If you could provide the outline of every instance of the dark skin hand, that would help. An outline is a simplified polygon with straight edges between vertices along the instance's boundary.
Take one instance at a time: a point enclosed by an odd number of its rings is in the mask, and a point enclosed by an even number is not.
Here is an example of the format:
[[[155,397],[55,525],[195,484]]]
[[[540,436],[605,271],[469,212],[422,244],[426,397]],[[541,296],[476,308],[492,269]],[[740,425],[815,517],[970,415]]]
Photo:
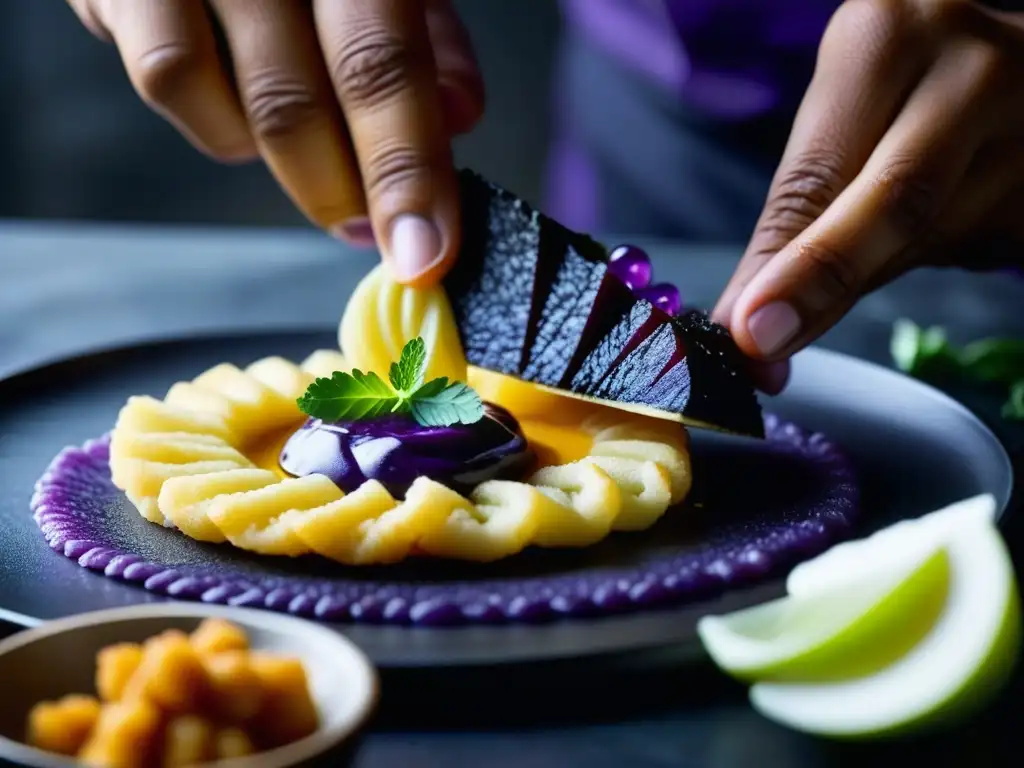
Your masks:
[[[990,11],[966,0],[846,0],[833,16],[821,44],[816,68],[751,242],[714,312],[753,361],[760,388],[775,394],[786,384],[789,358],[829,329],[865,294],[919,265],[952,265],[973,269],[1024,263],[1018,244],[1024,244],[1024,16]],[[262,157],[291,197],[312,221],[345,240],[377,243],[396,279],[415,286],[440,281],[458,252],[459,215],[450,144],[452,135],[471,129],[483,113],[483,84],[465,33],[447,0],[210,0],[228,40],[238,91],[233,88],[215,48],[212,21],[200,0],[68,0],[91,32],[117,45],[132,82],[141,97],[203,151],[225,162]]]
[[[223,162],[239,162],[261,157],[288,194],[311,221],[340,238],[359,244],[377,244],[398,279],[411,284],[435,282],[449,267],[458,249],[459,215],[450,137],[469,130],[483,114],[484,87],[466,32],[446,0],[209,0],[68,0],[89,31],[117,46],[129,77],[140,97],[200,150]],[[232,62],[222,61],[215,45],[214,20],[224,29]],[[227,67],[233,67],[237,90],[231,84]]]
[[[784,386],[790,356],[818,338],[844,316],[859,298],[916,266],[950,266],[978,269],[1024,264],[1020,245],[1024,243],[1024,18],[1019,14],[996,13],[962,0],[847,0],[834,15],[822,40],[813,80],[804,98],[752,240],[714,312],[715,319],[729,326],[740,348],[753,359],[774,364],[756,366],[762,388],[774,394]]]

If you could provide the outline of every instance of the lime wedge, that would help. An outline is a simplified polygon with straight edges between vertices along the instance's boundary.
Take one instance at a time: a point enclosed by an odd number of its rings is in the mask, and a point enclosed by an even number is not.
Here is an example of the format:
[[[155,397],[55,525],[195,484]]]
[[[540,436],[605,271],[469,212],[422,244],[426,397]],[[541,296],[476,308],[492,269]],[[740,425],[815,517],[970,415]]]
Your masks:
[[[863,580],[866,575],[881,567],[894,566],[916,559],[920,554],[932,551],[954,529],[970,520],[994,523],[997,505],[993,496],[985,494],[963,500],[915,519],[904,520],[883,529],[863,539],[840,543],[818,556],[795,567],[788,576],[786,586],[788,594],[796,596],[830,591],[839,585]]]
[[[994,521],[995,500],[981,495],[912,521],[902,522],[862,540],[843,544],[793,570],[787,583],[788,597],[724,616],[703,618],[697,629],[710,655],[722,669],[744,680],[756,680],[749,694],[753,706],[765,716],[792,728],[821,735],[851,738],[893,733],[960,715],[986,701],[1005,681],[1018,655],[1021,641],[1021,611],[1012,563]]]
[[[798,730],[837,737],[880,736],[960,716],[986,702],[1007,679],[1019,652],[1021,637],[1021,612],[1012,563],[1003,541],[995,527],[986,523],[968,523],[958,527],[944,546],[950,566],[949,592],[940,615],[926,636],[908,652],[883,669],[870,675],[839,681],[789,683],[767,682],[755,684],[750,691],[751,704],[766,717]]]
[[[740,680],[822,680],[848,678],[882,669],[920,641],[934,623],[945,602],[950,572],[947,553],[941,548],[900,567],[885,569],[859,581],[803,596],[790,596],[721,617],[704,617],[698,624],[698,633],[709,654],[718,666]],[[917,610],[907,611],[907,605],[917,605]]]

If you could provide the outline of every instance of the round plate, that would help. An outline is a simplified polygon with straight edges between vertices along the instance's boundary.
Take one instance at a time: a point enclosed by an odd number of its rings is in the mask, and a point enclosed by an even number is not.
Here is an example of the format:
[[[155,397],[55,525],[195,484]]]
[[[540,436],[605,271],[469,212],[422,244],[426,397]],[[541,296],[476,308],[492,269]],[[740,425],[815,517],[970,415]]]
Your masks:
[[[34,483],[56,453],[67,445],[78,445],[109,430],[118,410],[130,394],[162,395],[170,385],[221,361],[243,364],[272,353],[300,360],[315,348],[334,346],[334,333],[308,332],[178,339],[92,353],[25,372],[0,382],[0,603],[0,619],[25,626],[86,611],[164,600],[139,588],[93,574],[49,549],[28,510]],[[1010,461],[996,437],[966,409],[936,390],[886,369],[835,353],[810,349],[795,358],[792,381],[785,394],[771,401],[771,411],[836,441],[855,462],[861,487],[862,529],[866,531],[905,517],[916,516],[970,495],[989,492],[1005,510],[1014,483]],[[460,666],[621,655],[636,658],[638,651],[669,652],[674,658],[700,655],[694,624],[703,613],[728,611],[782,594],[782,582],[778,580],[752,589],[728,592],[720,598],[684,607],[589,620],[575,619],[545,625],[483,626],[438,629],[352,625],[338,626],[379,664],[388,667]],[[718,436],[694,434],[695,446],[722,441]],[[757,504],[757,488],[748,489],[751,506]]]

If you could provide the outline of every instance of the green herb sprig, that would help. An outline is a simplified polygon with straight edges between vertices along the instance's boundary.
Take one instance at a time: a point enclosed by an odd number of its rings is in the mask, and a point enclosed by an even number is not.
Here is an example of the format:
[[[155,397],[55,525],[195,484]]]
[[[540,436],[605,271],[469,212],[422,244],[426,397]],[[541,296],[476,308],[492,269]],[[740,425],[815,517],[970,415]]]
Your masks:
[[[406,343],[398,361],[391,364],[387,383],[374,372],[365,372],[355,369],[350,372],[336,371],[330,378],[317,378],[297,401],[299,409],[308,416],[329,422],[367,420],[389,414],[402,413],[411,415],[418,424],[425,427],[444,427],[456,424],[473,424],[482,419],[484,412],[482,400],[472,388],[462,382],[450,382],[445,376],[425,382],[427,356],[425,341],[418,337]]]
[[[937,327],[922,328],[906,319],[895,322],[889,350],[897,367],[906,373],[921,378],[930,378],[953,374],[972,381],[1006,387],[1009,395],[1002,408],[1003,418],[1024,421],[1024,339],[998,338],[984,338],[958,348],[949,342],[944,329]]]

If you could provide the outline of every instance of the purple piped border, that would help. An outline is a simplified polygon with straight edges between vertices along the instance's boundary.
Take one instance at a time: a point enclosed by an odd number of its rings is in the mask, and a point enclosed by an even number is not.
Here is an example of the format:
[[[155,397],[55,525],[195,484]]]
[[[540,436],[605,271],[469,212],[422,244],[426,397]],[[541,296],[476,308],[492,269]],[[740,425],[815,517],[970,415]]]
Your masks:
[[[122,493],[111,482],[109,468],[109,435],[61,451],[38,481],[31,505],[36,522],[50,547],[87,569],[124,582],[140,585],[150,592],[179,599],[267,609],[327,621],[440,626],[544,621],[558,618],[605,615],[682,603],[763,580],[800,560],[813,556],[848,534],[857,512],[859,494],[850,464],[837,447],[820,434],[810,434],[770,414],[765,417],[768,438],[807,459],[828,479],[828,491],[807,510],[750,531],[740,545],[708,542],[700,549],[629,567],[515,580],[486,580],[443,584],[385,583],[308,577],[256,576],[216,572],[219,566],[173,565],[151,562],[123,548],[111,531],[107,508],[118,503]]]

